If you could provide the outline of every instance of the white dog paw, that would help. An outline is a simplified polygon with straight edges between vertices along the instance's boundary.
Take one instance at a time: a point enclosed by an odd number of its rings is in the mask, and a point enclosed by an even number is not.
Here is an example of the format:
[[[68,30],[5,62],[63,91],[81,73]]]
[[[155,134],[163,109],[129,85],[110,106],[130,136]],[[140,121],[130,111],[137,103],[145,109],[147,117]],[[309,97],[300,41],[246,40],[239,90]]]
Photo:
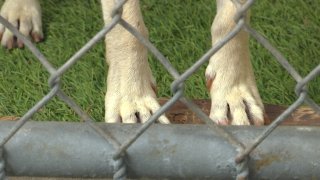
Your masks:
[[[149,77],[143,77],[139,76],[128,78],[123,78],[124,74],[117,77],[118,73],[109,73],[108,80],[108,87],[106,95],[105,104],[105,121],[108,123],[144,123],[150,118],[152,114],[156,112],[160,107],[156,97],[155,89],[152,82]],[[166,117],[167,116],[163,115],[159,117],[158,122],[165,124],[171,123]]]
[[[18,28],[21,33],[27,37],[32,39],[36,42],[40,42],[43,38],[42,26],[41,17],[41,9],[38,0],[6,0],[1,9],[1,16],[8,20],[11,24]],[[16,39],[11,31],[7,29],[0,23],[0,33],[1,45],[9,49],[16,47],[22,48],[24,46],[22,40],[14,40]]]
[[[212,104],[211,103],[210,117],[215,123],[222,125],[264,125],[264,108],[259,95],[254,78],[251,66],[247,60],[239,61],[232,61],[232,56],[230,61],[223,59],[219,59],[212,58],[206,70],[207,86],[210,92]]]
[[[160,106],[157,101],[155,97],[151,94],[145,94],[144,96],[138,95],[128,95],[123,96],[119,97],[110,97],[112,98],[107,97],[106,106],[106,117],[105,121],[108,123],[114,123],[118,122],[127,123],[144,123],[150,118],[152,114],[160,108]],[[160,123],[167,124],[170,122],[163,114],[158,120]],[[113,100],[107,100],[111,98]]]

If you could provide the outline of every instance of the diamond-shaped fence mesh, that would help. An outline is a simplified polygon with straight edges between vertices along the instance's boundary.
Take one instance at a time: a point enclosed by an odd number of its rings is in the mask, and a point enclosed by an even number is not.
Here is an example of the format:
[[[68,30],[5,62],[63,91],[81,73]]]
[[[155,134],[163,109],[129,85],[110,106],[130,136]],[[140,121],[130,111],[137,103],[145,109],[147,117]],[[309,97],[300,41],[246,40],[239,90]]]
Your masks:
[[[234,159],[236,163],[237,179],[246,179],[249,173],[248,162],[249,155],[286,118],[303,103],[305,103],[313,108],[316,112],[320,113],[320,108],[308,95],[307,84],[313,79],[320,74],[320,65],[314,68],[307,76],[303,77],[290,65],[284,56],[261,35],[247,24],[245,20],[246,11],[252,6],[254,0],[249,0],[245,3],[241,5],[235,0],[232,1],[237,4],[237,12],[234,18],[236,25],[227,35],[218,42],[188,69],[181,74],[173,67],[165,56],[147,39],[121,17],[122,9],[123,5],[128,1],[124,0],[117,0],[112,15],[112,21],[101,30],[88,42],[59,68],[55,69],[41,52],[35,47],[31,41],[24,36],[12,25],[7,20],[0,16],[0,22],[14,33],[16,37],[22,40],[25,45],[38,59],[50,74],[49,83],[51,90],[26,113],[18,120],[10,131],[4,138],[0,140],[0,179],[5,179],[4,146],[34,114],[56,96],[58,97],[74,110],[77,114],[109,143],[113,145],[114,151],[113,155],[114,165],[114,179],[122,179],[126,178],[126,164],[124,160],[127,150],[155,121],[178,101],[182,102],[210,127],[211,130],[218,134],[235,148],[238,154]],[[160,109],[153,114],[147,122],[142,125],[130,138],[123,142],[119,142],[112,137],[98,126],[87,113],[82,110],[73,99],[64,93],[60,87],[61,82],[60,77],[70,69],[83,55],[117,25],[119,24],[136,37],[163,65],[166,69],[175,79],[171,84],[171,88],[173,95]],[[298,99],[291,105],[274,121],[269,126],[265,127],[264,131],[249,144],[244,144],[224,129],[214,123],[199,107],[189,100],[183,95],[185,80],[189,77],[215,53],[243,29],[246,31],[273,55],[277,60],[297,82],[295,90]]]

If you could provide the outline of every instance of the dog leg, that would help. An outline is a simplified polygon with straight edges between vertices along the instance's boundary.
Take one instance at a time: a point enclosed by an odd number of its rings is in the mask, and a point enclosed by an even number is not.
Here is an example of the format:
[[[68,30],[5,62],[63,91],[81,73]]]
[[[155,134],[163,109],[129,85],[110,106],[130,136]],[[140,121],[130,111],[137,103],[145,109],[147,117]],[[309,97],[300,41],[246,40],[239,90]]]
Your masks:
[[[119,24],[106,35],[106,60],[109,66],[107,81],[107,89],[105,101],[105,121],[109,123],[121,122],[126,123],[131,123],[144,122],[160,107],[156,99],[155,86],[156,86],[147,59],[147,50],[137,39],[121,26]],[[148,37],[148,33],[141,14],[138,0],[128,0],[123,8],[122,18],[138,30],[142,34],[146,37]],[[114,0],[101,0],[105,24],[108,24],[111,20],[111,12],[114,5]],[[168,119],[164,116],[160,116],[159,121],[162,123],[169,123]]]
[[[208,66],[206,70],[207,86],[210,92],[212,104],[211,105],[210,118],[217,123],[224,125],[230,124],[235,125],[248,125],[252,124],[257,125],[264,125],[264,108],[256,86],[255,79],[250,61],[249,42],[248,34],[243,30],[238,34],[215,54],[211,58]],[[233,18],[236,12],[236,8],[230,0],[217,0],[217,13],[212,25],[211,34],[212,32],[212,43],[215,44],[236,26]]]
[[[36,42],[40,42],[43,38],[42,26],[41,17],[41,9],[38,0],[6,0],[2,7],[0,12],[1,16],[8,20],[12,24],[17,28],[18,28],[21,33],[27,37],[31,37]],[[18,39],[16,43],[13,33],[7,29],[0,23],[0,33],[1,45],[9,49],[11,49],[17,46],[21,48],[24,46],[22,41]]]

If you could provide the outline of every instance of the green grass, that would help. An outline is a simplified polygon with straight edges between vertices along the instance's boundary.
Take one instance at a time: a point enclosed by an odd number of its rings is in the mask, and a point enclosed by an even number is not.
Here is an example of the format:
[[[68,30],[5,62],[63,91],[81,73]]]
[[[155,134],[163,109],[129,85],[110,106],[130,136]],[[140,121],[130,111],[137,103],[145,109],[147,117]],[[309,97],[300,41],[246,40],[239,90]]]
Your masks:
[[[211,47],[210,28],[215,12],[215,0],[203,0],[199,1],[191,0],[142,0],[142,9],[145,21],[150,33],[150,39],[163,54],[164,54],[181,73],[189,67]],[[256,2],[252,12],[251,25],[269,39],[271,43],[277,47],[297,70],[304,76],[319,63],[320,49],[320,1],[310,0],[287,0],[279,1],[261,0]],[[60,66],[90,39],[103,25],[100,3],[96,0],[87,1],[77,0],[64,1],[60,0],[52,0],[48,1],[42,1],[45,42],[36,45],[55,67]],[[0,54],[0,116],[21,116],[49,91],[47,83],[49,75],[32,54],[26,49],[19,49],[8,51],[2,48]],[[102,40],[73,67],[63,76],[63,90],[77,101],[81,107],[97,120],[103,120],[106,67],[104,61],[104,44]],[[288,74],[275,60],[269,53],[253,40],[251,40],[252,58],[258,85],[263,101],[267,103],[288,105],[295,101],[296,97],[294,93],[295,82]],[[40,120],[54,120],[71,121],[80,119],[65,104],[56,98],[52,100],[32,118]],[[204,75],[205,65],[186,81],[186,95],[191,98],[209,98],[205,88]],[[163,97],[168,97],[172,95],[169,88],[172,79],[160,63],[150,55],[150,62],[158,84],[158,96]],[[316,78],[309,86],[310,96],[319,103],[320,99],[320,78]]]

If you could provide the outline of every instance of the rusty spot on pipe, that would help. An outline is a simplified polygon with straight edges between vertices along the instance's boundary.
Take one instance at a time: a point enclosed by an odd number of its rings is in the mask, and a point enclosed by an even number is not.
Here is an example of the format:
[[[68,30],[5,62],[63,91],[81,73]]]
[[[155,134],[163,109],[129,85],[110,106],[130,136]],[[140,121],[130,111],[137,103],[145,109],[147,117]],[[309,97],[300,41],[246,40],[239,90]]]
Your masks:
[[[255,162],[255,167],[257,171],[258,171],[272,164],[272,163],[281,161],[281,159],[280,155],[270,154],[269,155],[265,155]]]

